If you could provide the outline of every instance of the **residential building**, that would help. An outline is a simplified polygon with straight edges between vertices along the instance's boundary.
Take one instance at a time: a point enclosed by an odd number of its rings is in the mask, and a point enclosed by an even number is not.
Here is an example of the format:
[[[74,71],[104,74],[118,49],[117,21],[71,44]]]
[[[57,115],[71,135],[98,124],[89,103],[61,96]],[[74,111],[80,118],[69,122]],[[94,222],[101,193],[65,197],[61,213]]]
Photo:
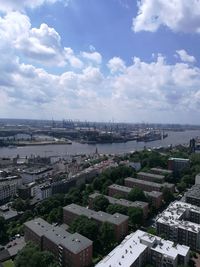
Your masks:
[[[142,209],[143,213],[144,220],[145,219],[148,217],[148,210],[149,206],[147,202],[139,201],[135,201],[133,202],[125,199],[119,198],[121,199],[114,198],[106,195],[102,195],[109,201],[109,203],[115,205],[119,205],[128,208],[132,207],[134,208],[138,208]],[[93,203],[95,198],[99,196],[101,196],[101,194],[97,193],[94,193],[89,196],[89,208],[93,209]]]
[[[200,184],[196,184],[186,192],[185,196],[185,200],[186,202],[196,206],[200,207]]]
[[[190,161],[189,159],[179,158],[174,158],[172,157],[168,159],[168,169],[173,171],[174,172],[178,172],[190,166]]]
[[[154,191],[161,191],[164,189],[162,188],[167,188],[171,191],[170,192],[174,193],[175,188],[174,184],[166,183],[161,184],[153,182],[145,181],[138,179],[129,177],[124,179],[125,185],[125,186],[130,187],[138,187],[142,189],[144,191],[149,191],[147,192]]]
[[[53,171],[53,168],[51,167],[41,167],[39,168],[31,168],[23,170],[20,174],[21,175],[23,184],[28,184],[32,182],[34,182],[38,180],[47,178],[52,175]]]
[[[200,174],[197,174],[195,177],[195,184],[200,184]]]
[[[2,217],[8,222],[15,220],[17,220],[19,218],[20,214],[20,212],[16,212],[18,211],[12,209],[8,204],[7,204],[0,206],[0,217]]]
[[[165,179],[165,176],[164,175],[154,174],[146,172],[141,172],[137,173],[137,178],[145,181],[155,182],[160,183],[164,183]]]
[[[92,241],[85,237],[77,233],[72,234],[66,231],[60,227],[55,227],[51,225],[42,219],[38,218],[24,223],[25,242],[31,241],[37,245],[38,245],[41,250],[45,250],[49,251],[53,253],[60,266],[67,267],[83,267],[90,266],[92,262]]]
[[[9,201],[10,198],[15,196],[17,192],[18,187],[21,185],[22,181],[21,177],[17,176],[8,176],[10,177],[0,178],[0,204],[2,204],[8,201]]]
[[[171,170],[159,168],[151,168],[150,171],[155,174],[162,175],[172,175],[173,173]]]
[[[188,246],[195,250],[200,250],[200,208],[196,206],[186,203],[179,201],[175,201],[169,205],[167,209],[157,216],[156,221],[156,227],[158,235],[165,234],[166,237],[174,241]]]
[[[118,213],[116,213],[112,215],[105,212],[99,211],[97,212],[93,210],[80,206],[76,204],[71,204],[63,208],[63,222],[70,225],[73,221],[75,219],[82,215],[83,215],[95,221],[99,226],[103,224],[101,223],[107,222],[113,225],[115,233],[115,238],[118,242],[119,241],[124,237],[125,237],[128,231],[128,216]]]
[[[186,266],[189,261],[190,248],[186,246],[174,243],[168,240],[161,239],[160,237],[152,235],[140,230],[135,231],[137,232],[132,233],[125,238],[120,245],[119,245],[97,264],[95,267],[117,267],[115,266],[124,267],[143,267],[148,263],[156,267],[177,267],[178,265],[182,265]]]
[[[122,197],[127,198],[129,193],[132,189],[132,188],[120,185],[115,184],[111,184],[113,185],[108,186],[109,193],[109,196],[114,197],[112,196],[118,195]],[[162,204],[163,196],[162,192],[156,191],[152,191],[150,192],[144,191],[144,194],[151,200],[152,204],[156,209],[160,208]]]

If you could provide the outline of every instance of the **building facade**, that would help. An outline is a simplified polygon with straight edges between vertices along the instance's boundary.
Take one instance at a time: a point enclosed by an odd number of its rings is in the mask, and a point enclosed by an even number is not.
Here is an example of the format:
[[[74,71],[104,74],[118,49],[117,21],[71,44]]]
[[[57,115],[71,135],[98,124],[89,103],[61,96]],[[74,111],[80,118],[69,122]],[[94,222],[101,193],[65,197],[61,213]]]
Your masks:
[[[25,242],[31,241],[37,245],[38,245],[41,250],[46,250],[52,252],[59,263],[59,266],[66,267],[83,267],[90,266],[92,262],[92,241],[85,237],[77,233],[71,234],[66,231],[60,227],[55,227],[51,225],[42,219],[38,218],[27,222],[24,224]]]
[[[113,225],[115,233],[115,238],[118,242],[119,241],[127,235],[128,231],[128,216],[126,216],[122,214],[116,213],[112,215],[101,211],[96,212],[96,211],[85,208],[76,204],[71,204],[63,208],[63,222],[70,225],[73,221],[75,219],[82,215],[83,215],[93,220],[100,226],[105,222],[107,222]]]
[[[114,198],[106,195],[103,195],[109,202],[110,204],[115,205],[119,205],[128,208],[132,207],[135,208],[140,208],[143,212],[143,217],[145,220],[148,216],[149,204],[147,202],[139,201],[134,201],[134,202],[124,199],[121,198],[121,199]],[[89,208],[93,209],[93,203],[95,198],[99,196],[103,196],[100,194],[98,193],[94,193],[89,196]]]
[[[175,201],[169,205],[167,209],[157,216],[156,223],[157,234],[165,234],[169,239],[191,247],[191,249],[198,250],[200,249],[200,208],[196,206],[186,203],[179,201]]]

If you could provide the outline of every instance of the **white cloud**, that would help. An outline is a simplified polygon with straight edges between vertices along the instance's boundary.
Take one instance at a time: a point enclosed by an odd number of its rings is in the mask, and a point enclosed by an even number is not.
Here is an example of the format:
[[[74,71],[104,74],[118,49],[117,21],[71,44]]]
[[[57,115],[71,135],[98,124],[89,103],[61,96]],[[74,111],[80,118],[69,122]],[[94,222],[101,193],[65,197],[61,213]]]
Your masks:
[[[183,62],[187,62],[194,63],[196,60],[194,56],[189,55],[186,51],[182,49],[183,50],[177,50],[176,53],[178,54],[180,58]]]
[[[68,59],[68,61],[73,68],[82,68],[84,64],[83,63],[76,55],[75,57],[74,51],[70,48],[65,47],[64,50],[64,56],[67,61]]]
[[[165,26],[173,31],[178,32],[178,31],[187,32],[200,33],[200,4],[199,0],[173,0],[169,1],[163,0],[138,0],[138,12],[137,16],[133,20],[133,25],[132,27],[135,32],[143,31],[147,31],[154,32],[161,26]]]
[[[95,51],[93,52],[82,52],[81,55],[82,57],[95,63],[100,64],[101,64],[102,60],[102,58],[101,54]]]
[[[111,73],[115,73],[121,71],[119,72],[123,72],[125,69],[126,68],[125,65],[124,61],[120,58],[119,57],[115,57],[111,59],[110,59],[107,65],[111,72]]]
[[[70,0],[18,0],[20,1],[14,0],[0,0],[0,10],[4,12],[17,11],[24,11],[24,9],[29,8],[33,9],[43,5],[46,4],[53,4],[57,2],[63,2],[65,6],[66,5],[68,4]]]
[[[50,66],[64,66],[68,64],[75,68],[83,68],[83,62],[76,56],[71,48],[63,48],[61,44],[61,37],[55,29],[50,27],[46,23],[41,24],[39,28],[31,28],[31,24],[30,20],[27,15],[22,14],[18,12],[11,12],[4,16],[5,17],[0,17],[0,37],[1,41],[0,46],[4,46],[3,45],[11,50],[16,50],[28,59],[34,61]]]
[[[182,62],[171,65],[167,64],[163,56],[159,54],[155,61],[148,63],[136,57],[130,66],[123,66],[123,72],[116,72],[114,77],[111,72],[111,74],[104,75],[99,68],[90,66],[82,69],[78,72],[72,71],[67,71],[59,75],[53,75],[42,69],[37,68],[31,65],[23,64],[16,58],[12,58],[4,54],[0,63],[0,94],[5,101],[3,106],[0,109],[3,113],[7,110],[7,114],[12,111],[13,106],[16,110],[14,114],[21,114],[17,109],[19,108],[25,110],[34,117],[42,111],[49,119],[54,111],[58,117],[62,118],[64,113],[73,114],[76,118],[100,119],[106,120],[112,116],[121,120],[138,121],[138,117],[141,120],[158,120],[165,116],[162,121],[171,121],[172,117],[176,122],[180,116],[184,123],[183,113],[186,116],[193,111],[199,116],[200,96],[200,68]]]

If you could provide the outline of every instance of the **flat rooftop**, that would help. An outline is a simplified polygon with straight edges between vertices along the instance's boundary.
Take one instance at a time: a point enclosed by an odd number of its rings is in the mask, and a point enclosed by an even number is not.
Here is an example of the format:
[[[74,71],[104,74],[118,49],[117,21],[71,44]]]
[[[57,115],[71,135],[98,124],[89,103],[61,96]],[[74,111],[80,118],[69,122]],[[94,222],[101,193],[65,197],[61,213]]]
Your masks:
[[[61,227],[55,226],[57,227],[55,227],[47,222],[40,218],[39,218],[32,220],[25,223],[26,226],[34,232],[41,237],[44,236],[48,239],[50,240],[54,243],[59,246],[60,245],[67,249],[75,254],[79,253],[81,251],[91,245],[92,245],[92,241],[85,237],[77,233],[72,234],[66,231]]]
[[[157,216],[156,221],[157,223],[161,223],[166,225],[171,226],[178,228],[186,229],[195,233],[200,232],[200,225],[196,223],[191,222],[187,219],[190,212],[194,212],[195,213],[200,214],[200,208],[196,206],[183,202],[179,201],[175,201],[170,204],[167,209]]]
[[[187,159],[181,158],[170,157],[169,160],[177,161],[182,162],[188,162],[191,160]]]
[[[134,202],[121,198],[119,199],[115,198],[105,195],[103,195],[107,200],[108,198],[109,203],[115,205],[115,204],[127,207],[138,207],[143,209],[144,208],[148,207],[148,203],[147,202],[139,201],[134,201]],[[97,196],[101,196],[101,194],[97,193],[94,193],[89,196],[89,197],[93,199],[97,197]]]
[[[151,171],[155,171],[165,174],[172,174],[173,172],[171,170],[159,168],[151,168]]]
[[[150,186],[152,186],[156,188],[160,189],[164,187],[168,187],[169,188],[174,187],[174,184],[166,183],[161,184],[153,182],[147,181],[142,180],[140,179],[130,177],[126,178],[123,180],[133,182],[139,184]]]
[[[128,193],[133,189],[125,186],[124,186],[116,184],[111,184],[113,185],[108,186],[108,188],[115,189],[117,189],[126,193]]]
[[[197,184],[195,185],[190,189],[186,192],[185,196],[188,197],[195,198],[196,199],[200,199],[200,184]]]
[[[158,252],[166,256],[171,258],[176,259],[178,255],[186,256],[191,248],[181,245],[177,245],[175,246],[173,242],[166,240],[161,239],[160,237],[154,236],[138,229],[136,232],[129,235],[124,239],[120,245],[119,245],[113,250],[101,261],[95,267],[115,267],[119,266],[124,267],[131,267],[132,265],[140,256],[145,250],[153,250]]]
[[[150,178],[160,180],[164,180],[165,176],[163,175],[156,174],[145,172],[140,172],[136,175],[143,176],[145,176]]]
[[[116,213],[112,215],[101,211],[96,212],[96,211],[80,206],[76,204],[71,204],[63,208],[64,210],[69,211],[76,214],[80,216],[83,215],[84,215],[90,219],[93,219],[102,222],[110,222],[116,225],[118,225],[128,219],[128,216],[126,216],[122,214]]]

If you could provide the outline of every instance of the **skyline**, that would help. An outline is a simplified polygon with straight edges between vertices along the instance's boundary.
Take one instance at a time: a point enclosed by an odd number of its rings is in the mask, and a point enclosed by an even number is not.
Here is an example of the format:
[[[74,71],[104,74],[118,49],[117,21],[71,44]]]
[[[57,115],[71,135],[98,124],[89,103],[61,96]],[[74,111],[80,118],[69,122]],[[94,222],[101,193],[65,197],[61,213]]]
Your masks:
[[[22,0],[17,6],[14,0],[5,1],[0,0],[0,50],[1,54],[0,71],[0,111],[1,117],[13,118],[46,119],[59,119],[68,118],[92,121],[110,121],[113,117],[115,121],[160,123],[199,124],[200,84],[199,46],[200,30],[200,8],[199,1],[173,0],[170,4],[163,0],[145,0],[139,1],[123,0],[42,0],[32,1]]]

